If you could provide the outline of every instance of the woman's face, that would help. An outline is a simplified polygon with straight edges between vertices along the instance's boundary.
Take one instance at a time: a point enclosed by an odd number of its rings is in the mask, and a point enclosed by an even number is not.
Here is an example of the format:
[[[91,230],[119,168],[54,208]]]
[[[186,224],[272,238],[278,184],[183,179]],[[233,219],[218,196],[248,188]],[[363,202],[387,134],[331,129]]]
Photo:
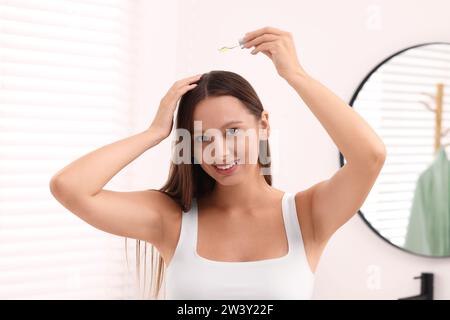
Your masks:
[[[249,112],[239,99],[232,96],[221,96],[219,97],[209,97],[199,103],[194,110],[193,154],[196,160],[206,172],[218,182],[224,185],[233,185],[250,178],[259,172],[258,156],[259,152],[259,139],[266,139],[270,131],[268,123],[268,116],[267,111],[263,111],[260,120]]]

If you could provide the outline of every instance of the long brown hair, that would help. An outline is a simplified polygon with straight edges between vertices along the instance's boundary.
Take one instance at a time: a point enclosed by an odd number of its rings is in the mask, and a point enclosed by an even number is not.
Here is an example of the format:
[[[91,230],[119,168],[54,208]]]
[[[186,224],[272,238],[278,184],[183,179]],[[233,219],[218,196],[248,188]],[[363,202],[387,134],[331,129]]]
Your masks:
[[[256,92],[247,80],[234,72],[221,70],[213,70],[205,74],[196,82],[198,85],[184,94],[180,99],[175,122],[177,129],[187,129],[193,136],[193,116],[196,105],[201,101],[209,97],[232,96],[240,100],[249,112],[259,120],[264,108]],[[180,205],[183,211],[188,211],[191,207],[193,197],[198,198],[212,191],[216,181],[204,171],[201,166],[193,161],[193,155],[190,163],[175,164],[171,161],[168,179],[164,185],[157,191],[164,192]],[[151,279],[150,286],[152,299],[157,299],[162,285],[163,273],[165,262],[155,248],[151,245]],[[264,174],[264,178],[268,185],[272,186],[270,151],[268,140],[259,140],[259,149],[258,164],[266,169],[269,174]],[[136,251],[136,261],[138,281],[140,285],[140,240],[137,240]],[[147,249],[147,243],[145,243],[144,252],[144,292],[145,290],[145,275],[146,271],[145,256]],[[263,157],[264,161],[260,162]]]

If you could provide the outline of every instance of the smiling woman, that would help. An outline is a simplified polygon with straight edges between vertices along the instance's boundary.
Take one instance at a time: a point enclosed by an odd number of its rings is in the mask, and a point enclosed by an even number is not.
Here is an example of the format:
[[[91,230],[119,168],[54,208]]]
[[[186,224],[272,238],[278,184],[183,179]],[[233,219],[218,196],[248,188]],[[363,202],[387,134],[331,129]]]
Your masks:
[[[272,187],[271,162],[268,138],[270,134],[268,115],[251,84],[238,74],[229,71],[215,70],[176,81],[162,99],[154,119],[149,128],[143,132],[105,146],[86,155],[63,168],[51,181],[51,191],[65,206],[91,224],[105,231],[150,242],[157,250],[156,272],[152,271],[153,297],[158,297],[166,269],[167,298],[228,299],[311,299],[315,272],[322,252],[330,237],[357,212],[373,185],[384,163],[385,153],[384,144],[363,119],[347,104],[303,70],[297,59],[291,34],[271,27],[267,27],[246,34],[247,48],[254,45],[252,53],[263,52],[273,61],[278,73],[292,86],[318,119],[347,159],[347,164],[330,178],[296,193],[284,192]],[[114,192],[102,188],[116,173],[141,154],[169,136],[173,126],[173,116],[179,99],[179,108],[176,120],[176,140],[181,136],[183,142],[189,146],[173,154],[169,176],[162,188],[131,192]]]
[[[236,73],[216,70],[203,75],[198,82],[198,86],[181,97],[176,122],[176,135],[184,129],[194,136],[192,146],[194,151],[190,158],[193,162],[201,166],[173,165],[178,159],[172,159],[172,173],[163,189],[167,192],[185,209],[190,208],[192,197],[199,197],[211,191],[217,180],[226,185],[239,183],[253,176],[271,186],[270,163],[267,159],[270,155],[270,150],[264,130],[269,131],[266,111],[256,93],[248,82]],[[220,172],[220,164],[224,165],[232,163],[239,159],[238,168],[233,169],[233,174],[223,174],[232,172]],[[257,159],[258,164],[269,174],[259,175],[256,163],[254,153],[260,155]],[[238,148],[234,148],[234,144],[230,142],[230,138],[237,138]],[[177,186],[184,185],[190,187],[180,190]],[[191,175],[192,169],[192,181],[187,180]],[[254,148],[255,143],[259,143],[259,147]],[[263,135],[258,135],[261,130]]]
[[[190,141],[194,150],[192,157],[194,164],[179,164],[179,159],[172,161],[169,179],[161,189],[179,204],[183,211],[165,216],[167,227],[165,244],[159,247],[161,256],[160,264],[166,264],[165,297],[169,299],[242,299],[260,298],[287,299],[310,299],[314,277],[304,250],[302,234],[299,226],[294,194],[283,192],[272,187],[271,165],[268,138],[270,134],[268,115],[252,86],[237,73],[215,70],[205,74],[198,81],[198,86],[183,95],[180,101],[176,122],[176,131],[182,134],[186,132],[192,133],[194,138],[180,141]],[[176,151],[175,156],[184,157]],[[186,153],[193,148],[185,148]],[[241,207],[238,211],[236,203]]]
[[[237,98],[230,92],[231,95],[226,95],[206,98],[196,105],[193,115],[194,123],[198,123],[208,128],[203,135],[207,137],[200,146],[195,140],[194,151],[194,156],[201,165],[202,169],[215,179],[220,179],[216,172],[221,174],[233,172],[220,170],[230,168],[236,173],[233,177],[238,177],[236,170],[238,166],[240,173],[239,179],[243,179],[250,178],[249,174],[255,174],[248,170],[257,169],[259,168],[247,166],[256,163],[256,142],[260,140],[260,134],[264,134],[264,130],[268,128],[267,115],[266,111],[260,110],[253,113]],[[238,159],[242,159],[242,162],[237,163],[237,167],[231,167]],[[234,180],[229,182],[234,184],[240,180]],[[241,119],[235,120],[226,121],[229,119]]]

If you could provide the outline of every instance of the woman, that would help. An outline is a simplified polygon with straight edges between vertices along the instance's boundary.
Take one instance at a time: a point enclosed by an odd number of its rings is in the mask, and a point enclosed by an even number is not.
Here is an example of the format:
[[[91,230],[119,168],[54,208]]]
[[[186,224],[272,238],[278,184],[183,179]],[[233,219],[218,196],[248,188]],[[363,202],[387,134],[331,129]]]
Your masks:
[[[299,63],[291,33],[270,26],[245,34],[245,48],[254,48],[252,54],[263,53],[273,61],[278,74],[292,86],[324,127],[348,162],[330,178],[301,191],[290,193],[273,188],[269,162],[262,153],[270,155],[267,139],[270,134],[268,115],[250,84],[237,74],[225,71],[213,71],[177,81],[163,98],[155,117],[149,128],[143,132],[102,147],[78,159],[56,173],[50,183],[52,194],[67,208],[94,227],[117,235],[146,241],[152,244],[160,253],[154,298],[159,294],[163,274],[161,265],[166,265],[166,299],[307,299],[311,297],[315,271],[322,252],[331,236],[359,210],[372,187],[385,161],[386,152],[384,144],[367,123],[348,105],[307,73]],[[170,135],[173,124],[173,114],[180,99],[176,123],[177,133],[185,134],[182,140],[195,151],[184,148],[176,162],[172,161],[169,179],[161,189],[127,192],[119,192],[102,189],[104,185],[126,165]],[[246,141],[245,148],[237,148],[230,140]],[[255,152],[258,159],[253,161]]]

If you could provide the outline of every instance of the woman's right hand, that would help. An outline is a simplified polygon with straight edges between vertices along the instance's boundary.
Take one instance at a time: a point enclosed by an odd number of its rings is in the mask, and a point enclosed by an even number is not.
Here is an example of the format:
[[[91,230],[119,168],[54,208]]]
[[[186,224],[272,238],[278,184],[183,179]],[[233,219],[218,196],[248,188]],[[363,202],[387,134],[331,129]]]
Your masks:
[[[160,105],[154,119],[149,128],[149,130],[156,133],[163,139],[167,138],[170,134],[173,126],[173,118],[177,103],[183,94],[197,86],[197,84],[191,84],[192,82],[196,82],[201,78],[202,74],[197,74],[197,75],[182,79],[175,82],[170,88],[164,97],[160,100]]]

